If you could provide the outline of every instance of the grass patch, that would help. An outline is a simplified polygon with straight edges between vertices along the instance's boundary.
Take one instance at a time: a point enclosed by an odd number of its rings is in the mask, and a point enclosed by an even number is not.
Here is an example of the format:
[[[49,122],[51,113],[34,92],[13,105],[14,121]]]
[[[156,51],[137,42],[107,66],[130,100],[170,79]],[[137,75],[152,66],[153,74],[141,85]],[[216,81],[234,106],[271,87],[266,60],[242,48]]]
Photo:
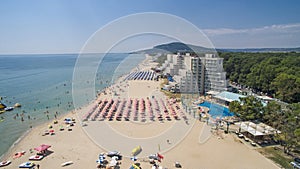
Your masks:
[[[283,150],[279,149],[275,149],[274,147],[265,147],[257,150],[265,156],[270,159],[284,168],[289,169],[287,168],[292,168],[292,166],[290,164],[291,161],[293,161],[292,157],[289,156],[284,153]]]

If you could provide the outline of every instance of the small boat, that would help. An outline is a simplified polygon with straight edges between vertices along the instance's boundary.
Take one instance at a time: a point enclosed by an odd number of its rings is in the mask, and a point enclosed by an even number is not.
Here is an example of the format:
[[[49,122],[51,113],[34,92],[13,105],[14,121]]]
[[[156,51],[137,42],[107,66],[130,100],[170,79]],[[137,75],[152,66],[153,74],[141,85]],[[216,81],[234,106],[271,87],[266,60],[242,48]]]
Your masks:
[[[20,151],[22,152],[18,152],[13,155],[14,160],[16,158],[18,158],[24,155],[25,153],[25,151]]]
[[[139,154],[142,150],[141,146],[139,146],[135,147],[132,151],[132,155],[135,156]]]
[[[33,160],[37,161],[42,160],[44,156],[40,155],[34,155],[30,157],[29,156],[29,160]]]
[[[20,163],[19,168],[32,168],[36,165],[32,162],[26,162],[21,164]]]
[[[11,111],[15,108],[11,107],[7,107],[3,109],[6,111]]]
[[[141,169],[138,164],[134,164],[136,163],[132,164],[130,168],[128,169]]]
[[[73,161],[68,161],[61,164],[62,167],[67,166],[73,164]]]
[[[117,156],[121,156],[120,152],[116,151],[111,151],[107,153],[107,156],[110,157]]]
[[[158,154],[151,154],[147,157],[150,159],[154,160],[158,160],[160,158],[156,155]]]
[[[0,167],[3,167],[8,165],[12,162],[10,161],[1,161],[0,163]]]

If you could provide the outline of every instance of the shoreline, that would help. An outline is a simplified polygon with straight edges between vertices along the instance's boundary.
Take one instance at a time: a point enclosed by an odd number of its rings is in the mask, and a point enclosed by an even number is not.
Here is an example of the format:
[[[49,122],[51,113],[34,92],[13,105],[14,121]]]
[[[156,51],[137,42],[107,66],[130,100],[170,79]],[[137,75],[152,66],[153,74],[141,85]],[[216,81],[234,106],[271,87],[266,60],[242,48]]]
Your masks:
[[[27,136],[31,133],[33,129],[31,129],[33,128],[29,129],[22,134],[10,147],[7,152],[6,152],[2,155],[1,155],[0,159],[1,161],[6,159],[9,158],[9,154],[12,154],[13,151],[16,146],[18,146],[18,145],[22,140],[26,138],[26,136]]]
[[[105,87],[101,90],[100,90],[98,94],[96,91],[96,98],[95,98],[88,103],[78,108],[76,108],[74,107],[73,109],[62,114],[59,114],[55,120],[55,118],[48,120],[44,120],[46,121],[41,123],[34,126],[33,126],[24,132],[9,148],[5,153],[0,156],[0,160],[2,161],[8,159],[11,153],[12,155],[14,151],[14,150],[20,143],[24,139],[33,132],[34,129],[43,127],[51,121],[56,120],[62,120],[62,118],[67,116],[73,113],[76,114],[77,118],[77,119],[81,119],[76,111],[78,111],[88,107],[89,106],[93,105],[99,98],[100,94],[101,94],[111,87],[115,85],[121,81],[121,80],[126,78],[132,71],[139,70],[139,68],[137,68],[147,60],[147,56],[145,54],[145,59],[136,66],[130,70],[126,73],[122,75],[115,79],[111,79],[113,80],[113,83],[112,84]],[[83,122],[84,121],[80,121],[80,126]]]
[[[9,153],[12,153],[14,148],[18,146],[20,142],[33,132],[36,128],[41,128],[41,127],[54,121],[55,120],[61,120],[64,117],[69,114],[70,114],[75,111],[75,107],[74,109],[66,112],[62,114],[60,113],[57,117],[56,119],[55,118],[47,120],[46,118],[45,121],[35,125],[30,128],[29,128],[23,133],[22,134],[17,140],[13,142],[13,143],[5,153],[0,156],[0,160],[4,160],[9,157]]]
[[[121,151],[123,158],[121,161],[121,168],[129,168],[132,163],[128,155],[131,151],[133,147],[127,142],[123,142],[106,133],[103,128],[99,128],[99,125],[106,123],[115,127],[114,129],[122,130],[126,136],[134,131],[135,136],[141,136],[145,138],[145,133],[149,135],[155,133],[152,127],[149,127],[147,122],[143,123],[138,121],[139,124],[131,123],[125,123],[125,121],[108,121],[107,119],[103,121],[83,121],[81,116],[99,101],[108,98],[117,99],[123,96],[131,98],[144,98],[153,95],[157,96],[155,83],[150,83],[150,87],[144,86],[148,82],[133,81],[128,88],[122,82],[122,78],[124,78],[133,71],[138,70],[142,71],[146,66],[147,57],[139,65],[120,77],[112,84],[102,89],[94,99],[85,105],[74,109],[64,114],[61,114],[57,119],[59,124],[53,124],[54,118],[32,128],[10,149],[11,151],[6,153],[6,157],[10,158],[14,151],[19,151],[26,150],[26,154],[22,157],[12,160],[12,163],[6,168],[15,168],[27,158],[33,154],[28,152],[28,150],[41,144],[48,144],[53,146],[49,150],[53,150],[51,154],[46,156],[44,160],[33,162],[40,165],[45,169],[60,168],[60,164],[67,161],[74,161],[70,168],[96,168],[97,164],[95,162],[101,152],[106,152],[109,150],[119,150],[118,146],[128,147],[129,151]],[[177,144],[175,136],[181,132],[171,132],[166,139],[155,142],[156,146],[142,146],[144,151],[150,150],[152,153],[159,152],[162,147],[165,158],[158,164],[168,168],[174,168],[174,162],[178,161],[182,164],[183,168],[199,168],[199,164],[203,168],[239,168],[244,165],[253,167],[249,168],[274,168],[274,165],[263,156],[255,150],[238,142],[234,135],[230,134],[226,135],[222,139],[213,135],[204,143],[199,142],[200,131],[206,126],[206,123],[200,122],[194,118],[194,123],[190,123],[190,129]],[[158,120],[150,123],[159,131],[169,130],[168,125],[174,125],[171,123],[177,123],[185,126],[183,119],[177,121],[172,119],[172,121],[166,121],[162,124]],[[90,130],[99,134],[101,130],[100,138],[109,140],[114,149],[106,147],[101,144],[91,136]],[[67,131],[67,127],[63,122],[65,117],[74,118],[76,122],[71,131]],[[41,136],[49,124],[53,125],[55,130],[55,135]],[[141,157],[137,161],[145,168],[150,168],[149,160]],[[66,127],[64,131],[59,131],[60,124]],[[120,88],[124,89],[124,92],[115,94]],[[83,123],[87,123],[87,127],[82,127]],[[217,159],[219,163],[210,163]],[[227,153],[225,159],[223,152]],[[240,157],[240,161],[235,159]]]

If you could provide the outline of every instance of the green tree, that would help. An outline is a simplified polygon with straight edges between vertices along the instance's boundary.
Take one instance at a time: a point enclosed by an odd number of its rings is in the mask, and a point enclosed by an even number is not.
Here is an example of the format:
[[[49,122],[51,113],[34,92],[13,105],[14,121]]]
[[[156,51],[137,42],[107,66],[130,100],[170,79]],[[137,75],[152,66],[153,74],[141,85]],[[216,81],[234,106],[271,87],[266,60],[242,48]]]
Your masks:
[[[288,106],[286,111],[285,112],[285,119],[281,129],[282,135],[282,139],[284,142],[284,150],[287,154],[288,153],[292,150],[300,146],[300,103],[295,103]]]
[[[230,101],[229,108],[230,112],[234,112],[236,115],[240,116],[242,110],[241,105],[239,101],[232,101],[231,103]]]
[[[263,122],[271,126],[277,130],[281,130],[283,127],[285,118],[285,114],[283,110],[282,109],[282,105],[277,103],[276,101],[271,101],[262,109],[264,109],[263,114]],[[280,133],[278,132],[276,132],[275,135],[274,135],[277,140],[280,140]]]
[[[248,96],[250,97],[240,98],[240,102],[236,101],[231,102],[229,105],[230,112],[231,111],[237,113],[237,114],[243,121],[250,120],[260,120],[262,117],[263,110],[263,106],[260,100],[259,100],[253,96]]]
[[[255,91],[267,93],[284,101],[290,103],[295,103],[300,102],[300,94],[296,91],[300,91],[300,53],[238,53],[222,52],[218,55],[224,58],[224,69],[227,73],[227,77],[230,81],[239,83],[240,85],[247,86],[255,90]],[[284,74],[289,78],[283,78]],[[287,86],[283,85],[288,82]],[[293,86],[289,84],[296,84]]]
[[[271,126],[275,128],[279,128],[282,120],[284,116],[282,109],[282,106],[275,101],[271,101],[262,109],[264,109],[263,114],[263,118],[262,118],[264,122]]]
[[[242,116],[247,120],[257,120],[262,118],[262,112],[263,106],[260,100],[259,100],[253,96],[248,96],[250,97],[240,98],[242,105],[242,112],[243,112]]]
[[[300,90],[300,79],[293,75],[289,75],[285,73],[282,73],[274,79],[272,83],[272,87],[277,91],[276,93],[277,97],[283,101],[288,102],[295,102],[299,100]]]

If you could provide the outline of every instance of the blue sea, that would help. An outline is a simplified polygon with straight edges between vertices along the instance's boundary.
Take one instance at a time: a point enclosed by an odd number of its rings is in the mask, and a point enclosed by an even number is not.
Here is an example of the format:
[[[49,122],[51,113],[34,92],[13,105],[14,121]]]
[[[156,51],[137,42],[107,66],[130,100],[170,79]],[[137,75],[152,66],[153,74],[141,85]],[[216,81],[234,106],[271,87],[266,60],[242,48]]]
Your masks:
[[[89,67],[81,68],[77,61],[78,57],[82,58],[86,57],[85,61],[94,62],[93,65],[98,67],[94,77],[95,85],[82,85],[82,92],[90,89],[86,88],[93,88],[93,91],[100,91],[113,83],[115,79],[127,73],[145,59],[145,55],[133,54],[113,53],[111,54],[87,54],[83,55],[73,54],[64,54],[14,55],[0,55],[0,95],[3,103],[7,106],[14,106],[15,103],[19,103],[23,106],[20,108],[16,108],[12,111],[0,114],[0,118],[5,118],[0,124],[1,137],[0,138],[0,157],[25,133],[32,127],[53,120],[57,112],[58,116],[62,115],[74,109],[72,94],[73,75],[75,64],[77,69],[86,69],[88,73]],[[88,95],[78,104],[81,106],[86,105],[94,99]],[[93,79],[89,81],[83,78],[82,84],[92,83]],[[102,62],[99,63],[99,57]]]

